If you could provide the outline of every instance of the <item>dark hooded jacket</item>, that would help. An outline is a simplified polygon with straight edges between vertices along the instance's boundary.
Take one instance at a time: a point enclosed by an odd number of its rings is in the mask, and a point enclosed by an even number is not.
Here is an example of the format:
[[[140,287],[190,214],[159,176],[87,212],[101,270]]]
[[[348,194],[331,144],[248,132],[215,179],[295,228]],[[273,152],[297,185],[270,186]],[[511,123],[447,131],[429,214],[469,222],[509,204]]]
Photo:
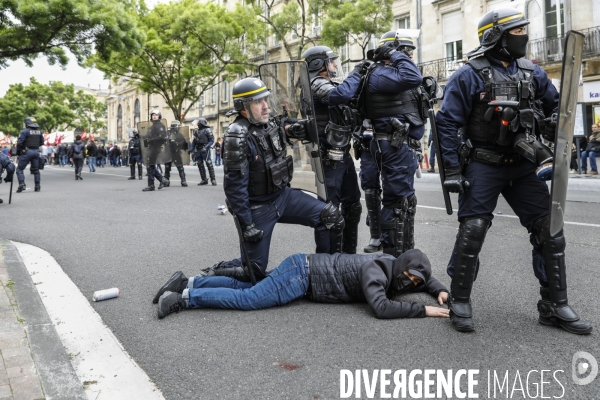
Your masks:
[[[384,319],[399,318],[425,317],[425,306],[420,303],[396,301],[388,297],[397,294],[391,290],[393,280],[407,269],[424,277],[425,282],[410,288],[407,292],[427,292],[436,298],[441,291],[449,292],[445,286],[431,275],[431,265],[426,255],[419,250],[413,249],[405,252],[397,258],[384,254],[355,255],[339,254],[314,254],[309,256],[309,266],[311,294],[312,301],[326,303],[338,303],[367,302],[373,312],[375,317]]]

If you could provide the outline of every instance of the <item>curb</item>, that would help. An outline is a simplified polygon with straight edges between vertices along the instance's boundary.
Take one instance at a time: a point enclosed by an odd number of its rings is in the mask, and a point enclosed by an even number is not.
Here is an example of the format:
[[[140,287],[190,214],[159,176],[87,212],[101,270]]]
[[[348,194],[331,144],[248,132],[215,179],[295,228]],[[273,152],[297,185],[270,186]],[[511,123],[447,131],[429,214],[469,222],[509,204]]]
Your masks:
[[[11,279],[15,282],[14,292],[20,314],[24,320],[24,324],[29,341],[31,351],[38,374],[46,399],[75,399],[88,400],[81,383],[66,353],[62,343],[27,270],[14,244],[9,241],[0,245],[3,251],[4,261]],[[1,238],[0,242],[5,242]]]

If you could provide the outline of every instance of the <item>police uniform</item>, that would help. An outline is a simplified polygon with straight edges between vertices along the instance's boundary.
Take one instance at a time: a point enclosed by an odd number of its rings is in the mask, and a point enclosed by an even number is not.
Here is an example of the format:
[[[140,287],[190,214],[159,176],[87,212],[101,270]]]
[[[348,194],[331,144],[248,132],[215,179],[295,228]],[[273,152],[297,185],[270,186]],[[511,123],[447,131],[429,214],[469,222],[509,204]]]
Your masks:
[[[253,78],[247,78],[237,82],[233,89],[234,104],[236,111],[247,110],[248,119],[240,114],[230,126],[224,136],[224,190],[232,210],[239,220],[244,232],[245,242],[250,259],[254,263],[263,271],[267,269],[271,237],[276,223],[298,224],[315,228],[315,240],[318,253],[326,253],[330,251],[329,229],[343,230],[343,218],[337,209],[331,203],[327,204],[299,190],[291,189],[288,185],[292,178],[293,168],[293,158],[287,155],[285,137],[277,123],[270,117],[266,123],[254,118],[248,108],[250,102],[265,98],[270,92],[261,80]]]
[[[135,167],[137,162],[139,180],[142,180],[143,171],[142,166],[143,163],[141,151],[141,143],[138,132],[136,129],[134,132],[134,137],[130,139],[128,146],[129,159],[131,174],[129,180],[135,180]]]
[[[151,115],[158,115],[158,120],[152,120],[152,125],[149,131],[146,141],[148,154],[148,163],[147,167],[148,185],[143,191],[153,191],[155,187],[154,183],[155,177],[160,183],[158,189],[161,189],[168,186],[169,183],[167,179],[163,177],[157,168],[157,160],[162,150],[162,145],[167,142],[167,135],[166,128],[161,121],[161,113],[157,110],[153,110]]]
[[[204,165],[205,162],[208,170],[212,186],[217,186],[213,164],[210,158],[210,149],[214,142],[214,137],[212,131],[204,118],[200,118],[198,122],[198,128],[194,132],[194,138],[192,142],[192,151],[196,153],[194,154],[202,181],[197,185],[206,185],[208,182]]]
[[[449,304],[453,327],[460,331],[474,331],[470,296],[473,282],[477,274],[479,263],[478,256],[491,223],[500,193],[518,216],[521,224],[528,230],[533,248],[533,267],[535,276],[540,281],[542,298],[538,305],[541,323],[560,326],[569,332],[583,334],[591,332],[592,327],[580,319],[567,303],[564,249],[566,244],[562,231],[553,238],[548,233],[550,198],[547,185],[536,174],[537,165],[523,157],[515,150],[514,141],[534,125],[543,123],[544,118],[557,110],[559,99],[557,91],[542,68],[523,58],[528,35],[514,35],[507,32],[530,23],[516,9],[499,9],[486,14],[479,23],[480,47],[469,53],[470,61],[452,75],[446,86],[443,104],[436,116],[436,120],[446,177],[445,186],[451,191],[460,192],[458,217],[460,225],[448,270],[453,282]],[[518,102],[519,119],[508,120],[494,107],[491,112],[487,102],[496,100]],[[457,132],[461,127],[464,131],[463,139],[467,144],[461,145]],[[504,66],[496,57],[504,58],[508,65]],[[459,156],[459,147],[461,154],[468,154],[468,159]],[[464,181],[470,182],[466,191]],[[502,127],[511,126],[510,130]]]
[[[5,182],[11,182],[14,176],[15,170],[16,169],[14,165],[8,156],[2,152],[0,152],[0,178],[5,169],[7,172],[6,176],[4,179]],[[0,203],[3,203],[2,199],[0,199]]]
[[[417,201],[414,188],[414,174],[418,165],[420,150],[420,140],[424,133],[424,125],[426,117],[426,109],[420,92],[423,79],[419,70],[408,55],[406,48],[414,47],[411,39],[395,37],[396,32],[392,31],[383,35],[374,56],[375,63],[367,71],[365,87],[360,101],[361,111],[372,123],[374,132],[370,147],[371,155],[380,169],[382,183],[381,240],[384,253],[398,256],[403,252],[414,247],[414,223]],[[389,60],[389,64],[382,61]]]
[[[23,192],[26,188],[24,175],[23,171],[30,162],[31,164],[31,171],[34,175],[35,189],[36,192],[40,191],[40,180],[39,163],[40,159],[39,152],[39,147],[43,145],[44,141],[43,135],[34,117],[27,117],[25,120],[25,129],[21,131],[17,143],[17,154],[19,155],[19,159],[17,169],[17,176],[19,183],[17,193]]]
[[[174,163],[178,171],[181,181],[181,186],[186,187],[188,186],[186,180],[185,172],[183,166],[182,151],[187,151],[189,146],[187,140],[183,135],[180,130],[181,125],[179,121],[173,121],[170,130],[170,138],[168,142],[169,150],[171,154],[172,161],[165,163],[165,178],[169,181],[170,179],[170,174],[172,163]],[[166,185],[170,187],[170,182]]]
[[[336,207],[341,207],[345,222],[344,231],[336,234],[332,231],[332,250],[352,254],[356,253],[358,230],[362,209],[358,179],[353,159],[349,153],[351,136],[354,129],[353,123],[352,112],[349,107],[345,105],[354,95],[353,87],[361,80],[358,74],[349,75],[349,81],[344,85],[340,85],[330,79],[334,77],[328,63],[338,58],[328,46],[316,46],[302,53],[302,59],[308,63],[308,68],[311,79],[311,89],[313,96],[316,120],[319,138],[319,142],[323,160],[323,165],[328,198]]]

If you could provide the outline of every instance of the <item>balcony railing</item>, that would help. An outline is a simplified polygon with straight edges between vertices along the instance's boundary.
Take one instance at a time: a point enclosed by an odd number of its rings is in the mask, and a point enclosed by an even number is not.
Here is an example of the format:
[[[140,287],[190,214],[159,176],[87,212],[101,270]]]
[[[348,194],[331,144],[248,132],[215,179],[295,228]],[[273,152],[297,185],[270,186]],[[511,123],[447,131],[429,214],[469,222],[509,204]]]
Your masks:
[[[534,62],[539,64],[552,63],[557,63],[562,61],[565,35],[550,37],[529,41],[528,48],[527,58]],[[583,52],[583,58],[600,57],[600,27],[594,27],[585,29],[580,31],[585,36]]]
[[[419,68],[423,76],[430,76],[434,77],[438,81],[444,81],[448,79],[454,72],[464,65],[464,61],[462,59],[458,60],[453,58],[444,58],[430,61],[424,63],[418,64],[418,68]]]

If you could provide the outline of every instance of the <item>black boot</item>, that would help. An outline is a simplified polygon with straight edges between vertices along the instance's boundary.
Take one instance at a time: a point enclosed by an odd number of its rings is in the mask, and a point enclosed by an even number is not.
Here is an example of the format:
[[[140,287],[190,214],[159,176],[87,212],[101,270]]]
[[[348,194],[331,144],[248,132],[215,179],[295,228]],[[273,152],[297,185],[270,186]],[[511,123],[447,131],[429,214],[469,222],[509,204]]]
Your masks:
[[[165,187],[169,187],[170,183],[166,178],[163,178],[159,185],[158,190],[160,190]]]
[[[26,185],[24,184],[20,184],[16,191],[17,193],[21,193],[21,192],[26,190]]]
[[[431,166],[431,168],[426,171],[429,173],[435,173],[435,167],[433,166]]]
[[[217,183],[215,179],[212,179],[211,182],[212,186],[217,186]]]
[[[177,271],[172,275],[164,285],[160,288],[158,292],[153,299],[153,303],[156,304],[158,303],[159,299],[164,293],[168,291],[178,293],[182,293],[187,286],[188,282],[188,278],[180,271]]]
[[[83,180],[82,176],[81,175],[81,174],[76,175],[78,176],[79,180]]]
[[[460,224],[459,231],[457,235],[453,256],[450,262],[454,264],[454,271],[451,286],[451,293],[448,297],[448,306],[450,310],[450,318],[453,328],[462,332],[470,332],[475,330],[470,299],[471,292],[478,262],[478,256],[485,238],[490,222],[481,218],[476,218],[464,221]]]
[[[185,173],[183,167],[179,168],[178,167],[179,174],[181,181],[181,185],[182,187],[186,187],[189,185],[187,185]]]
[[[177,313],[181,310],[187,308],[186,302],[183,299],[181,294],[167,291],[159,298],[158,303],[158,318],[161,319],[170,314],[174,312]]]
[[[40,185],[36,185],[38,186],[35,186],[35,192],[40,192],[41,190],[41,189]]]
[[[199,161],[198,166],[201,178],[201,182],[197,185],[199,186],[208,184],[208,181],[206,176],[206,172],[203,163],[202,165],[202,161]]]
[[[564,299],[560,299],[557,303],[552,301],[549,288],[540,287],[541,300],[538,301],[539,320],[540,324],[558,327],[570,333],[582,335],[586,335],[591,333],[593,329],[592,325],[580,319],[576,312],[567,304],[566,293],[566,289],[564,292]]]
[[[381,239],[381,227],[380,223],[381,219],[381,199],[379,190],[375,189],[365,189],[365,200],[369,221],[369,225],[371,237],[369,244],[363,249],[365,253],[374,253],[382,250]]]
[[[137,179],[135,177],[135,166],[136,165],[132,164],[130,166],[131,176],[127,179],[129,180],[133,180]]]
[[[154,185],[150,185],[143,189],[144,192],[150,191],[154,191],[155,190],[155,186]]]

